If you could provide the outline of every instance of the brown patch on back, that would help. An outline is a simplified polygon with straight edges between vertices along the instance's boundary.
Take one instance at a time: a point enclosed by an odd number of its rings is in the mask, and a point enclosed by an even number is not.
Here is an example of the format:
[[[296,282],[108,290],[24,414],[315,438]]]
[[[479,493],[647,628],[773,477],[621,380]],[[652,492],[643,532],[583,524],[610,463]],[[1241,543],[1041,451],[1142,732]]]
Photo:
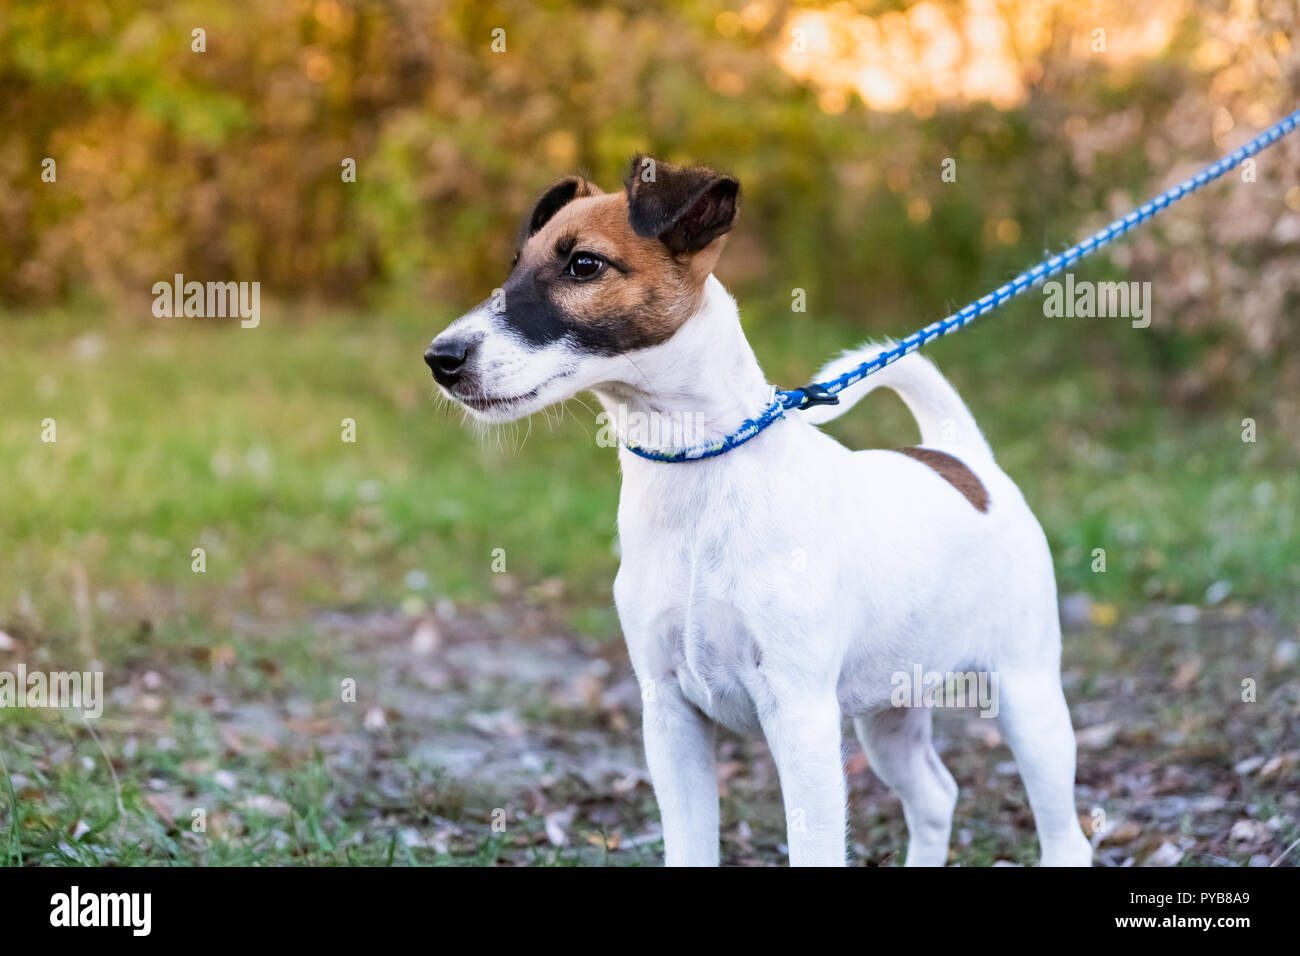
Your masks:
[[[983,513],[988,511],[989,497],[986,489],[978,477],[962,461],[951,455],[941,451],[914,446],[895,450],[930,467],[962,493],[977,510]]]
[[[553,302],[575,321],[601,325],[616,317],[620,323],[619,338],[625,338],[631,348],[649,347],[667,340],[699,307],[705,282],[721,250],[708,249],[704,255],[675,257],[661,240],[638,236],[630,225],[626,193],[615,193],[575,199],[556,212],[543,227],[525,242],[519,262],[521,270],[540,270],[546,276],[563,266],[556,248],[572,240],[572,248],[591,252],[623,267],[598,281],[583,283],[547,282]]]

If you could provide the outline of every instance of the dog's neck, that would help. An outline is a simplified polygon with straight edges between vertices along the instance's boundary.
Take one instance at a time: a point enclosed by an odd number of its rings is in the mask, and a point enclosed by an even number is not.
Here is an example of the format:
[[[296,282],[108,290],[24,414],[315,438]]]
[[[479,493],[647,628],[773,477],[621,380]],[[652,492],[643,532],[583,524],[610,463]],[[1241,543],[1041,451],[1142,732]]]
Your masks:
[[[609,424],[622,439],[662,451],[711,442],[734,432],[743,422],[761,413],[772,400],[771,389],[743,332],[736,303],[714,276],[706,280],[701,307],[664,345],[625,357],[628,366],[620,381],[606,383],[592,389],[609,416]]]

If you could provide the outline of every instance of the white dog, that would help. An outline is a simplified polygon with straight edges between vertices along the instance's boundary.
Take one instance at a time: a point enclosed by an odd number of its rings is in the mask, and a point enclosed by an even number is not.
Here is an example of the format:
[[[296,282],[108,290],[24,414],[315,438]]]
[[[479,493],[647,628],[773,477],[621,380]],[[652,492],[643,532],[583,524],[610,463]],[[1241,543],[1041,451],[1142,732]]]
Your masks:
[[[900,796],[910,837],[906,865],[942,865],[947,858],[957,786],[932,747],[930,707],[896,705],[900,674],[976,672],[996,677],[998,724],[1018,763],[1035,817],[1044,865],[1090,865],[1092,851],[1075,815],[1075,739],[1060,682],[1060,639],[1053,566],[1044,534],[1014,483],[1000,469],[967,408],[932,363],[913,354],[841,393],[843,405],[791,412],[747,443],[709,460],[662,464],[620,449],[623,484],[617,518],[623,558],[613,591],[634,669],[643,688],[645,750],[662,816],[668,865],[717,865],[719,858],[719,813],[714,748],[715,724],[765,735],[779,771],[791,865],[845,864],[846,791],[841,748],[842,720],[850,717],[873,770]],[[737,211],[738,181],[705,168],[678,168],[637,156],[621,193],[605,194],[581,178],[567,178],[545,193],[524,225],[513,269],[502,290],[440,333],[424,356],[444,392],[487,423],[513,420],[590,389],[615,423],[667,421],[688,445],[718,440],[771,404],[772,392],[742,331],[735,302],[712,274]],[[897,391],[920,425],[922,448],[851,451],[817,428],[880,385]],[[842,356],[817,378],[834,376],[872,356],[871,348]]]

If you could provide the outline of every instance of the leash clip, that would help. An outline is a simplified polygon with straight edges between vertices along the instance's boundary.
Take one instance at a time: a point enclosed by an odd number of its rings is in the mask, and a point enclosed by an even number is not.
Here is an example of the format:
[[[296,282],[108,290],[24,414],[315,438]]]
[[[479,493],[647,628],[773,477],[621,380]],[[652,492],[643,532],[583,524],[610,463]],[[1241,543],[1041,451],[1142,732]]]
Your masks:
[[[839,405],[839,396],[831,393],[822,385],[814,383],[792,390],[796,392],[802,392],[807,399],[798,406],[800,411],[818,405]]]

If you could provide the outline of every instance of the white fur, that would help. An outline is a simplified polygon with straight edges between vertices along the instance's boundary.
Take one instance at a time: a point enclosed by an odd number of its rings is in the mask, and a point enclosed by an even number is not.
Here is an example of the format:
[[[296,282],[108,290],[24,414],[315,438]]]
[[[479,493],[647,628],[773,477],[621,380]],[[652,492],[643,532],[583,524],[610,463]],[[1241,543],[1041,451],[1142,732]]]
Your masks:
[[[669,865],[716,865],[719,859],[718,798],[714,759],[714,724],[765,735],[780,773],[791,865],[844,865],[847,797],[841,757],[842,721],[851,718],[873,769],[900,796],[909,831],[908,866],[945,863],[957,786],[931,746],[929,709],[891,707],[892,674],[925,671],[993,671],[1000,677],[999,726],[1018,761],[1036,820],[1045,865],[1089,865],[1092,851],[1077,822],[1074,794],[1075,740],[1060,683],[1060,638],[1051,555],[1041,529],[1013,482],[1000,470],[967,408],[935,367],[918,355],[911,355],[844,392],[841,405],[791,413],[750,442],[715,459],[675,465],[646,461],[620,448],[623,483],[617,520],[623,559],[613,590],[634,669],[643,688],[645,748],[663,821]],[[496,359],[509,373],[499,395],[518,395],[543,382],[542,402],[592,389],[615,420],[622,411],[699,416],[705,440],[725,434],[768,404],[771,390],[741,330],[736,304],[714,277],[708,278],[703,308],[664,344],[626,356],[587,358],[557,345],[550,356],[512,357],[509,336],[496,336]],[[890,450],[851,451],[816,428],[880,385],[896,390],[918,420],[925,445],[956,455],[982,480],[991,501],[984,514],[929,466]],[[839,358],[817,377],[820,381],[870,357],[875,346]]]

